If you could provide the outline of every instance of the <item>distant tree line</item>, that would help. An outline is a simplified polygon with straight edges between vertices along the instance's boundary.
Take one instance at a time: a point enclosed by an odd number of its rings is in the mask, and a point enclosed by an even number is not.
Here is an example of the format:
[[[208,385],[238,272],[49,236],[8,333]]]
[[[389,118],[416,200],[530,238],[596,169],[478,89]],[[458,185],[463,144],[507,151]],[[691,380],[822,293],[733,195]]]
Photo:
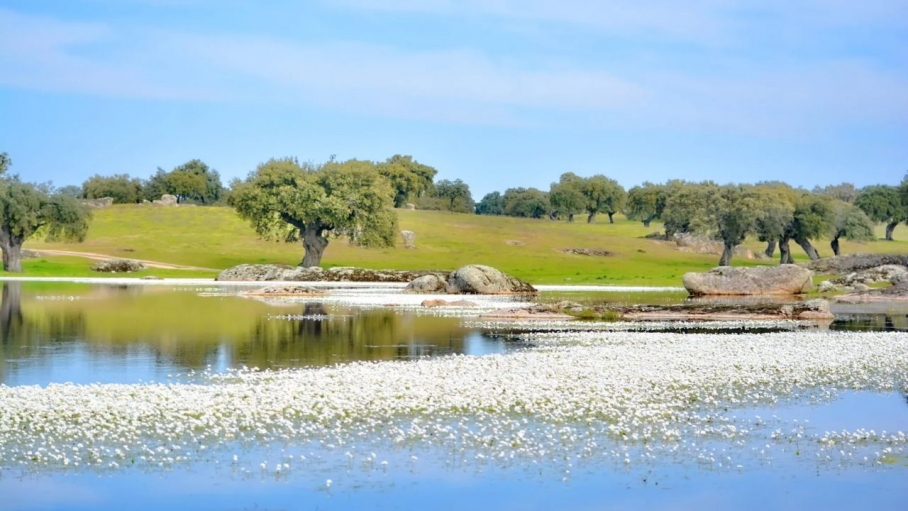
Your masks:
[[[645,182],[626,191],[616,180],[600,174],[584,177],[566,172],[546,190],[518,187],[487,194],[476,204],[468,185],[459,179],[435,181],[436,169],[403,154],[377,162],[362,160],[336,161],[333,156],[323,164],[301,163],[294,158],[272,159],[260,165],[245,180],[235,179],[225,189],[218,172],[199,160],[192,160],[169,171],[160,169],[146,181],[123,173],[111,176],[94,175],[80,186],[54,187],[24,183],[6,173],[10,160],[3,152],[0,167],[0,248],[16,257],[16,244],[41,231],[58,238],[81,239],[87,229],[88,216],[70,200],[112,197],[116,203],[137,203],[171,193],[182,203],[232,205],[263,237],[303,243],[305,254],[303,266],[318,265],[331,237],[343,237],[360,246],[374,247],[393,246],[397,225],[394,207],[542,219],[574,221],[575,215],[584,215],[588,224],[605,214],[612,224],[617,213],[647,225],[661,221],[666,238],[685,233],[708,237],[724,244],[720,265],[729,265],[735,248],[749,238],[766,243],[765,254],[773,258],[778,250],[780,264],[792,263],[791,242],[798,246],[813,260],[820,257],[814,243],[827,239],[834,254],[839,255],[841,240],[872,240],[876,223],[885,224],[885,238],[890,241],[897,224],[908,221],[908,174],[900,185],[874,185],[859,189],[849,182],[806,190],[776,181],[751,184],[725,184],[671,180],[664,183]]]
[[[112,198],[115,204],[132,204],[156,200],[167,194],[175,196],[179,203],[189,203],[203,205],[211,205],[219,203],[225,198],[226,192],[218,172],[200,160],[193,159],[169,171],[159,168],[155,174],[144,180],[124,173],[107,176],[95,175],[87,179],[81,186],[67,186],[60,188],[58,192],[80,199]]]
[[[859,189],[850,183],[818,187],[810,191],[779,182],[722,185],[709,181],[697,183],[674,179],[662,184],[646,182],[627,191],[614,180],[602,175],[585,178],[566,172],[545,192],[535,188],[509,188],[504,193],[494,192],[485,195],[476,205],[476,214],[501,215],[530,218],[566,219],[570,223],[578,213],[587,215],[587,222],[594,222],[598,214],[606,214],[612,224],[614,215],[619,212],[648,226],[654,221],[662,221],[667,237],[685,233],[707,236],[722,242],[724,247],[720,265],[729,265],[735,248],[750,236],[766,243],[766,255],[772,257],[778,249],[781,264],[793,262],[789,244],[794,241],[812,260],[820,257],[811,240],[828,239],[834,255],[840,254],[840,240],[864,241],[874,239],[874,224],[885,223],[885,238],[891,241],[894,229],[900,222],[908,222],[908,175],[900,185],[874,185]]]

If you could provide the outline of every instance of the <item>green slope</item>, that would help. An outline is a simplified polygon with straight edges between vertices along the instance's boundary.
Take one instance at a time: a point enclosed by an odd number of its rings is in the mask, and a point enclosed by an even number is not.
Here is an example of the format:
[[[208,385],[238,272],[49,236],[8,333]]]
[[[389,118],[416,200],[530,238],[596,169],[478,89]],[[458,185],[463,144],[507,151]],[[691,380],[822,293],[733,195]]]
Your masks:
[[[351,246],[344,240],[332,240],[323,261],[324,266],[352,266],[401,269],[452,269],[465,264],[479,263],[493,266],[535,283],[679,285],[683,272],[705,270],[715,265],[719,256],[680,252],[668,243],[643,238],[646,234],[662,229],[658,224],[649,227],[617,217],[613,225],[604,217],[595,224],[560,222],[422,211],[400,210],[400,228],[415,231],[417,238],[415,250],[404,249],[401,242],[397,248],[370,250]],[[246,223],[240,220],[231,209],[215,207],[188,207],[172,208],[136,205],[115,207],[96,211],[87,241],[81,244],[52,244],[31,241],[27,247],[90,252],[176,264],[220,269],[243,263],[272,263],[297,264],[302,258],[302,246],[260,240]],[[51,257],[26,261],[26,275],[98,275],[88,271],[89,261],[68,257]],[[877,242],[863,244],[843,243],[844,252],[908,252],[908,241]],[[611,257],[572,255],[561,252],[566,248],[588,248],[613,252]],[[210,272],[171,270],[147,270],[159,276],[210,276]],[[908,229],[901,225],[896,232],[897,239],[908,239]],[[773,264],[769,261],[748,261],[737,259],[734,264]],[[832,255],[827,243],[820,242],[821,255]],[[747,247],[758,252],[762,244],[748,242]]]

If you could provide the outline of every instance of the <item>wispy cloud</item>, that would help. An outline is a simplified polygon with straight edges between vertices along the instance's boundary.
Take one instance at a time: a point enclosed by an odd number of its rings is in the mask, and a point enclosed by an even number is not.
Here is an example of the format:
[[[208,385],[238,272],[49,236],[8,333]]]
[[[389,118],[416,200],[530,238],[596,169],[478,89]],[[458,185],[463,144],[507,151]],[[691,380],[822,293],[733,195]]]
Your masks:
[[[188,100],[305,105],[382,116],[480,124],[538,125],[573,113],[615,126],[693,128],[770,133],[813,126],[834,127],[850,123],[903,122],[908,118],[908,75],[905,70],[887,69],[858,58],[831,58],[809,61],[794,59],[771,63],[714,56],[692,69],[661,58],[648,62],[563,59],[524,59],[474,48],[406,49],[392,45],[349,41],[301,41],[248,33],[187,33],[152,27],[73,22],[0,10],[0,85],[24,89],[158,100]],[[362,7],[440,13],[460,11],[584,23],[624,30],[629,28],[720,33],[727,29],[722,13],[738,2],[711,0],[692,8],[657,9],[662,3],[534,2],[427,0],[422,2],[349,0]],[[783,8],[772,1],[760,8]]]

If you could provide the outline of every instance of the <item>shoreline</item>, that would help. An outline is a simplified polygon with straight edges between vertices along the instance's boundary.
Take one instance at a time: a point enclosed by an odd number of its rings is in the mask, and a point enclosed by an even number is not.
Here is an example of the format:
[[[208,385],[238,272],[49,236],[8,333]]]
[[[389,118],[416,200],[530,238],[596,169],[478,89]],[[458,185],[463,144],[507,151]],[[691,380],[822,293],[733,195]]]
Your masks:
[[[406,287],[407,283],[369,282],[329,282],[307,281],[218,281],[213,279],[195,278],[168,278],[149,280],[138,277],[26,277],[0,276],[0,282],[48,282],[119,285],[165,285],[188,286],[209,285],[220,286],[255,287],[281,285],[333,288],[375,288],[402,289]],[[540,292],[613,292],[636,293],[659,292],[685,292],[685,287],[655,286],[549,285],[534,285]]]

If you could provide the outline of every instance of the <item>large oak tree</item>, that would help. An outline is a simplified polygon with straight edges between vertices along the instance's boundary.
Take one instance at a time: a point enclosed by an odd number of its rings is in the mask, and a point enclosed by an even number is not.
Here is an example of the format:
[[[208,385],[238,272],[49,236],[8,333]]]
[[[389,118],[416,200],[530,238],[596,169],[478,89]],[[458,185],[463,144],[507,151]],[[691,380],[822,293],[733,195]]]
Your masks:
[[[41,235],[52,241],[82,241],[86,237],[91,216],[90,211],[71,196],[57,193],[51,193],[49,187],[24,182],[16,175],[9,175],[8,170],[11,163],[7,153],[0,153],[0,249],[2,253],[3,270],[10,272],[22,272],[21,251],[23,243],[34,236]]]
[[[301,165],[293,158],[270,160],[262,164],[245,180],[236,184],[229,201],[242,218],[249,220],[258,234],[264,238],[290,242],[302,242],[305,254],[300,266],[307,267],[319,266],[330,237],[347,237],[355,244],[366,247],[393,247],[398,219],[393,211],[394,192],[386,177],[382,176],[371,162],[352,160],[345,162],[329,162],[321,166]]]

